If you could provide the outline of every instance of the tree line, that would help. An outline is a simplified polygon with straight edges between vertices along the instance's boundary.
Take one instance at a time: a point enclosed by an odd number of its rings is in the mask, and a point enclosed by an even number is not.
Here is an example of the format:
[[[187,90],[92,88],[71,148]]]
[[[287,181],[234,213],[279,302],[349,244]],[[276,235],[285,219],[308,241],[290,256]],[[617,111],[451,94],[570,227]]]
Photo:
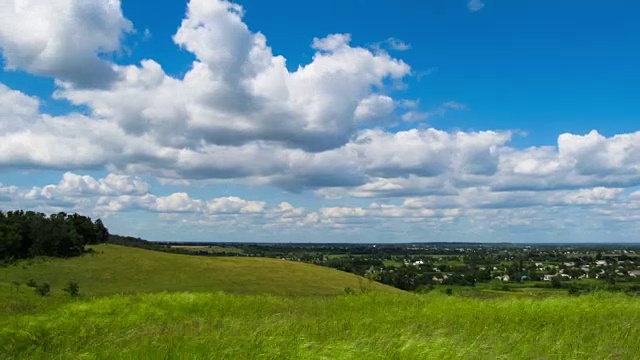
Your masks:
[[[77,214],[68,214],[64,212],[48,215],[42,213],[30,211],[16,210],[17,211],[0,212],[0,260],[10,261],[38,256],[65,257],[77,256],[85,252],[85,245],[103,243],[107,241],[109,237],[108,230],[100,219],[93,221],[88,217]]]

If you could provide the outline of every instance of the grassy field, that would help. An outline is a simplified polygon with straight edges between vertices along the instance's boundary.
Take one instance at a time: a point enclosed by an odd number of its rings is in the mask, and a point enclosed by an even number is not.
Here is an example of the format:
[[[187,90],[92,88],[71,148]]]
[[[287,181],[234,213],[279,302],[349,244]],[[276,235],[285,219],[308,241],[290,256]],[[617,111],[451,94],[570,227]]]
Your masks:
[[[356,290],[365,288],[371,291],[388,292],[400,292],[395,289],[345,272],[309,264],[274,259],[234,257],[204,257],[157,252],[113,245],[100,245],[93,247],[96,253],[69,259],[39,259],[19,262],[0,269],[0,312],[4,315],[21,312],[41,306],[42,302],[26,284],[31,278],[38,283],[47,282],[52,288],[50,298],[66,298],[62,290],[70,280],[79,283],[81,294],[85,296],[101,296],[117,294],[130,294],[144,292],[178,292],[182,291],[197,292],[214,292],[219,291],[238,294],[268,294],[294,296],[314,296],[343,294],[346,287]],[[14,282],[21,284],[16,290]]]
[[[433,294],[422,296],[407,294],[372,294],[331,297],[285,297],[265,295],[241,295],[218,293],[164,293],[131,295],[79,300],[39,314],[15,316],[5,323],[0,333],[0,356],[5,359],[39,358],[188,359],[450,359],[634,359],[640,352],[640,301],[623,295],[593,295],[578,297],[553,297],[542,299],[479,299]]]
[[[407,293],[345,273],[312,265],[273,259],[204,257],[172,254],[108,245],[95,246],[96,254],[70,259],[46,259],[26,261],[0,269],[0,359],[358,359],[635,359],[640,352],[640,299],[621,294],[597,293],[575,297],[564,295],[537,297],[494,290],[453,287],[453,296],[446,296],[440,288],[423,295]],[[30,279],[51,283],[51,295],[41,298],[23,284]],[[60,291],[70,279],[79,282],[82,296],[73,298]],[[344,295],[345,287],[353,288],[358,295]]]

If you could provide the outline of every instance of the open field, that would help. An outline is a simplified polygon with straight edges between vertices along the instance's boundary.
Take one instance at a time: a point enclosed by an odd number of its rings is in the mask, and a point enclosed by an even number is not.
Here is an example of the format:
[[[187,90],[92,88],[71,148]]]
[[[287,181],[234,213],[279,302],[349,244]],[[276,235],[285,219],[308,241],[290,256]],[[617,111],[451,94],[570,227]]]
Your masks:
[[[542,299],[479,299],[433,294],[421,296],[406,293],[390,294],[372,294],[331,297],[286,297],[263,295],[238,295],[219,293],[165,293],[122,296],[79,300],[40,314],[15,316],[5,323],[0,334],[0,354],[4,359],[39,358],[71,358],[155,359],[159,358],[210,359],[283,359],[287,358],[330,359],[437,359],[460,358],[487,359],[515,358],[520,359],[634,359],[640,352],[640,301],[624,295],[596,294],[579,297],[554,297]]]
[[[304,263],[265,258],[223,257],[200,257],[151,251],[105,244],[92,247],[96,253],[68,259],[38,259],[21,261],[0,269],[0,313],[6,314],[38,306],[43,302],[25,285],[31,278],[38,283],[47,282],[52,288],[50,298],[64,297],[62,290],[70,280],[79,283],[81,295],[98,296],[166,291],[213,292],[220,291],[239,294],[269,294],[298,296],[343,294],[345,288],[359,289],[363,286],[372,291],[389,292],[400,292],[397,289],[367,280],[355,275],[336,270]],[[21,284],[16,290],[14,282]]]
[[[155,359],[160,358],[183,359],[281,359],[292,358],[315,359],[447,359],[452,358],[495,359],[573,359],[584,358],[607,359],[634,359],[640,351],[640,298],[619,293],[597,292],[572,298],[562,289],[540,289],[521,285],[509,291],[501,291],[488,284],[472,288],[467,286],[440,286],[424,295],[405,292],[340,271],[304,263],[252,257],[205,257],[173,254],[109,245],[94,246],[95,253],[69,259],[38,259],[21,261],[0,269],[0,359]],[[24,284],[30,279],[51,284],[53,293],[41,298]],[[78,281],[82,296],[73,298],[60,291],[69,280]],[[445,288],[452,288],[453,296],[445,296]],[[345,295],[344,288],[351,288],[355,294]]]

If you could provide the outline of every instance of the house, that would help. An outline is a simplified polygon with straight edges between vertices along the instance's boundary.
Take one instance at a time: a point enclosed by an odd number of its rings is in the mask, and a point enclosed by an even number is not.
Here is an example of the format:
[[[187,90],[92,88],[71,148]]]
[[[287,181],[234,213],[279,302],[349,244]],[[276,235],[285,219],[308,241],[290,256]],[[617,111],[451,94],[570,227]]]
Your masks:
[[[634,277],[640,277],[640,270],[633,270],[629,271],[629,276]]]
[[[565,262],[564,265],[566,267],[574,267],[575,265],[575,263],[573,262]]]
[[[548,274],[543,276],[543,281],[550,281],[555,277],[557,276],[555,275],[548,275]]]
[[[416,266],[424,265],[424,262],[422,260],[418,260],[414,262],[413,265]]]
[[[607,265],[607,261],[605,260],[598,260],[597,262],[596,260],[596,265],[599,266],[605,266]]]

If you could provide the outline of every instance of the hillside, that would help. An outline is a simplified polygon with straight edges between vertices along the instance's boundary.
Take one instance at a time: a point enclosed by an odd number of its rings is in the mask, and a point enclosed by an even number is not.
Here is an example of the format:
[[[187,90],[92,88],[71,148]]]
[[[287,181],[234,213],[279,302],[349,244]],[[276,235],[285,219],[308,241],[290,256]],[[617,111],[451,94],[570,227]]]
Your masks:
[[[267,258],[221,257],[204,257],[174,254],[104,244],[93,246],[95,253],[67,259],[55,259],[51,258],[20,261],[5,268],[0,268],[0,301],[5,303],[35,297],[32,290],[24,285],[30,278],[39,283],[48,282],[52,287],[51,297],[63,296],[61,289],[71,280],[79,283],[81,295],[97,296],[146,292],[215,292],[220,291],[238,294],[265,294],[298,296],[305,295],[331,295],[342,294],[347,287],[358,290],[362,287],[378,292],[395,292],[399,290],[350,274],[336,270],[309,264]],[[22,284],[17,291],[11,287],[14,281]]]
[[[190,359],[445,359],[460,358],[487,359],[634,359],[640,352],[640,301],[627,296],[611,294],[536,299],[477,299],[443,295],[436,292],[426,296],[406,294],[371,294],[333,297],[288,297],[256,295],[172,293],[117,296],[76,301],[37,315],[21,315],[10,318],[0,330],[0,354],[4,358],[70,358],[157,359],[161,358]]]

